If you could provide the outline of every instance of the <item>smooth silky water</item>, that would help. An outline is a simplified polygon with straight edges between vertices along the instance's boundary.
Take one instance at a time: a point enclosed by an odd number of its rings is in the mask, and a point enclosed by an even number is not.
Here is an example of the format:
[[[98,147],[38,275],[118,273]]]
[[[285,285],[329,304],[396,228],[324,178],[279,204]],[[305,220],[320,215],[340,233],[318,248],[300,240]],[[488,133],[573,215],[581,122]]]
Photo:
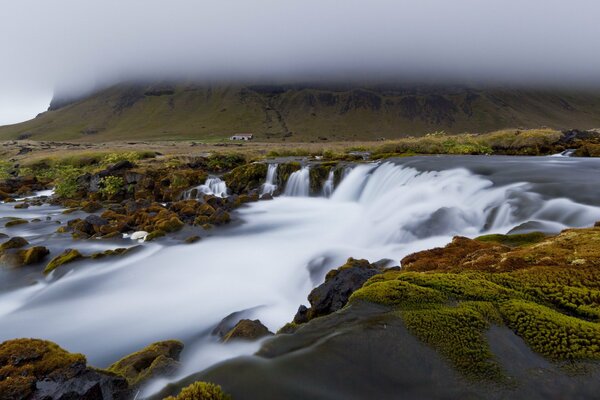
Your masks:
[[[3,270],[0,275],[0,340],[21,337],[36,337],[52,340],[68,350],[85,354],[92,365],[103,367],[131,352],[158,340],[179,339],[187,343],[182,358],[183,368],[174,380],[224,360],[256,351],[261,343],[220,344],[209,332],[227,315],[243,310],[239,317],[258,319],[274,331],[292,319],[299,305],[307,303],[306,298],[311,289],[322,282],[327,271],[343,264],[348,257],[365,258],[371,261],[390,260],[388,265],[397,265],[402,257],[412,252],[447,244],[455,234],[473,237],[487,233],[525,232],[535,230],[557,232],[564,228],[589,226],[600,219],[600,160],[559,157],[471,157],[434,156],[405,158],[379,164],[359,164],[348,170],[340,184],[333,189],[333,174],[319,197],[309,197],[309,165],[290,176],[283,195],[272,200],[248,204],[234,213],[243,223],[223,229],[195,244],[165,246],[146,242],[142,250],[127,257],[80,263],[61,276],[28,273],[25,279],[22,271]],[[18,210],[8,204],[0,206],[0,216],[38,217],[44,221],[2,230],[12,236],[21,235],[33,243],[49,244],[54,255],[64,247],[97,248],[123,247],[96,241],[67,241],[52,233],[58,226],[44,217],[61,218],[59,209],[47,206]],[[227,191],[222,182],[213,179],[197,190],[225,195]],[[272,164],[262,193],[270,193],[276,177],[276,164]],[[154,381],[145,394],[159,390],[168,380]]]

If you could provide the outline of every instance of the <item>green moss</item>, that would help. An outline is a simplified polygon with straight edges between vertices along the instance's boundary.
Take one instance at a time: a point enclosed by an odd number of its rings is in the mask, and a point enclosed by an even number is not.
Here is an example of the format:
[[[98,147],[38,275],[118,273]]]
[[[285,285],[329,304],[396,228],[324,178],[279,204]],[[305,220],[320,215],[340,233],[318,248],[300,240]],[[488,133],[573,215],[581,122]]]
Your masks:
[[[518,247],[537,243],[543,241],[547,237],[544,233],[538,232],[530,232],[532,233],[503,235],[501,234],[493,234],[481,236],[474,239],[481,242],[492,242],[501,244],[507,246],[514,247]]]
[[[211,383],[203,382],[194,382],[194,383],[185,388],[175,397],[170,396],[163,400],[231,400],[231,397],[223,392],[220,386]]]
[[[78,250],[74,249],[66,249],[63,253],[53,258],[46,266],[43,273],[47,274],[54,270],[60,266],[65,264],[70,263],[83,258],[83,256]]]
[[[362,300],[392,306],[416,306],[426,304],[438,304],[443,302],[447,299],[443,294],[435,290],[419,286],[400,280],[385,280],[383,281],[367,282],[362,288],[354,292],[350,297],[350,301]]]
[[[409,310],[402,310],[400,314],[409,330],[421,340],[435,348],[445,357],[450,360],[455,367],[467,376],[479,379],[491,379],[496,380],[502,377],[502,371],[494,360],[485,336],[485,331],[489,328],[488,316],[493,308],[489,303],[478,304],[478,303],[464,302],[455,307],[445,306],[439,306],[427,309]]]
[[[512,329],[527,342],[529,346],[537,352],[555,360],[600,359],[600,324],[586,321],[563,314],[539,304],[520,300],[511,300],[501,305],[500,310],[508,326]]]
[[[66,375],[78,366],[87,364],[84,356],[80,354],[71,354],[64,350],[54,343],[37,339],[16,339],[0,343],[0,397],[8,399],[26,399],[32,396],[36,381],[45,379],[49,374],[58,375],[62,374]]]

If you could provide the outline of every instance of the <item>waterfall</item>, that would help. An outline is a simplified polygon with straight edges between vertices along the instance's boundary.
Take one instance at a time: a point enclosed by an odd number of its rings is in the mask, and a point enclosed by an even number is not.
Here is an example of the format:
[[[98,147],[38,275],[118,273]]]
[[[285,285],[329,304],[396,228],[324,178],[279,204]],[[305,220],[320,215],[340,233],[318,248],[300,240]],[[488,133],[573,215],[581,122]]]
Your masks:
[[[310,192],[310,172],[308,166],[304,166],[299,170],[291,174],[286,185],[284,193],[286,196],[301,197],[305,197],[309,196]]]
[[[277,185],[275,184],[277,177],[277,172],[278,164],[268,164],[268,168],[265,182],[262,186],[261,195],[268,194],[272,195],[275,191],[277,189]]]
[[[324,197],[330,197],[332,194],[334,190],[334,169],[332,168],[329,172],[327,179],[324,183],[322,193]]]
[[[575,154],[576,150],[577,149],[566,149],[560,153],[554,154],[549,157],[571,157]]]
[[[186,191],[183,195],[184,200],[194,199],[198,199],[205,195],[213,195],[219,197],[227,197],[227,187],[226,183],[217,177],[208,177],[205,183],[196,187]]]
[[[358,164],[342,179],[329,198],[309,196],[309,168],[305,167],[291,175],[283,195],[271,201],[252,202],[234,211],[244,223],[223,227],[197,243],[180,246],[148,242],[130,256],[99,260],[84,259],[72,267],[64,265],[64,276],[53,273],[32,284],[20,285],[21,271],[0,269],[3,286],[0,290],[0,341],[18,337],[39,337],[55,341],[71,351],[85,353],[91,364],[104,368],[123,356],[164,338],[179,338],[186,344],[181,371],[172,380],[207,368],[223,360],[256,352],[260,344],[221,344],[208,334],[226,315],[243,310],[243,318],[258,319],[273,331],[289,321],[312,288],[322,282],[327,271],[343,264],[348,257],[365,258],[374,261],[386,258],[396,262],[412,252],[445,245],[456,235],[472,237],[488,233],[505,233],[523,228],[556,232],[567,227],[590,226],[600,219],[600,190],[595,184],[600,168],[600,159],[529,157],[453,157],[405,158],[396,162]],[[56,236],[54,224],[45,224],[45,217],[67,218],[58,207],[50,206],[16,209],[10,204],[0,204],[0,218],[21,217],[43,220],[11,228],[10,234],[22,236],[32,243],[49,243],[55,253],[70,245],[88,254],[102,246],[115,246],[101,241],[66,241]],[[196,191],[226,194],[226,188],[218,178],[210,178]],[[165,380],[156,382],[155,391],[167,384]],[[76,329],[64,329],[76,322]],[[0,223],[0,232],[7,232]]]

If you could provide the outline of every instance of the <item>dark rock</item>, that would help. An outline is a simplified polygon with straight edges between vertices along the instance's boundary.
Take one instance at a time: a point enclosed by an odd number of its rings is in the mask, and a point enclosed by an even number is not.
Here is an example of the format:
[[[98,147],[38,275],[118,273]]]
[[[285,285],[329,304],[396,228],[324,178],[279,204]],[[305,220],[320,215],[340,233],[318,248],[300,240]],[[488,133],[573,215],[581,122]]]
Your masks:
[[[301,324],[307,322],[308,322],[308,309],[305,305],[300,305],[296,314],[294,318],[293,322],[297,324]]]
[[[382,267],[377,265],[371,264],[366,260],[356,260],[350,257],[344,266],[331,271],[326,275],[325,282],[311,291],[308,298],[312,308],[305,310],[300,308],[294,319],[300,321],[307,320],[332,313],[344,307],[352,293],[361,287],[371,277],[383,271]]]
[[[100,226],[107,225],[108,221],[105,219],[99,216],[95,215],[90,215],[85,218],[85,222],[93,226]]]
[[[116,163],[108,168],[107,171],[112,172],[124,170],[133,168],[134,164],[127,160],[123,160]]]

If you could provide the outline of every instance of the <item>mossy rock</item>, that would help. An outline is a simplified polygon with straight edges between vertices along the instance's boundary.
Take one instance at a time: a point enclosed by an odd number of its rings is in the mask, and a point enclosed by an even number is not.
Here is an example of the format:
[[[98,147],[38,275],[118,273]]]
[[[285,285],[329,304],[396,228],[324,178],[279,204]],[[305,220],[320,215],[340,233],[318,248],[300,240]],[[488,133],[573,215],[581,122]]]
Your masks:
[[[93,213],[102,209],[102,205],[100,202],[94,201],[85,201],[81,203],[81,210],[87,213]]]
[[[505,246],[514,247],[519,247],[528,245],[538,243],[547,238],[547,235],[541,232],[530,232],[532,233],[518,234],[509,234],[505,235],[501,234],[494,234],[479,236],[475,240],[482,242],[491,242],[500,244]]]
[[[23,264],[26,265],[35,264],[41,262],[50,252],[46,247],[42,246],[35,246],[18,252],[23,261]]]
[[[185,388],[176,396],[169,396],[163,400],[231,400],[231,396],[224,393],[220,386],[211,383],[203,382],[195,382]]]
[[[179,366],[179,357],[184,346],[182,342],[175,340],[169,340],[154,343],[137,352],[130,354],[118,361],[108,367],[108,371],[115,373],[126,378],[130,386],[137,386],[145,382],[154,377],[172,374]]]
[[[155,225],[156,229],[168,233],[177,231],[183,228],[185,224],[177,217],[174,216],[167,219],[159,220]]]
[[[53,258],[46,266],[43,273],[47,274],[51,272],[60,266],[66,264],[82,259],[83,255],[79,251],[75,249],[66,249],[63,253]]]
[[[87,359],[81,354],[71,354],[64,350],[54,343],[48,341],[36,339],[15,339],[0,344],[0,391],[3,398],[25,399],[32,395],[35,389],[35,382],[51,374],[68,373],[79,365],[85,365]]]
[[[19,218],[15,218],[8,221],[5,224],[6,229],[7,228],[12,227],[24,224],[27,224],[29,221]]]
[[[202,239],[200,238],[202,237],[195,235],[186,238],[184,242],[188,244],[192,244],[197,242]]]
[[[123,248],[109,249],[101,252],[97,252],[90,255],[89,258],[94,259],[98,259],[103,258],[109,256],[120,256],[126,254],[130,252],[134,249],[138,248],[138,246],[135,246],[131,248]]]
[[[0,253],[10,249],[22,248],[30,243],[25,239],[17,236],[17,237],[10,238],[10,239],[0,245]]]
[[[227,186],[233,193],[238,194],[246,193],[253,190],[259,189],[266,179],[267,171],[267,165],[263,163],[252,163],[237,167],[223,176],[223,180],[226,182]]]
[[[233,340],[256,340],[264,337],[274,335],[259,320],[242,319],[224,336],[222,341],[225,343],[229,342]]]
[[[166,236],[166,232],[165,232],[161,230],[155,230],[151,232],[146,236],[145,241],[152,241],[158,238]]]
[[[130,394],[128,390],[126,381],[122,378],[103,371],[94,369],[86,366],[86,357],[81,354],[69,353],[53,342],[37,339],[15,339],[0,343],[0,396],[3,400],[40,399],[87,399],[98,398],[98,393],[110,393],[111,398],[116,399],[128,398]]]
[[[283,163],[278,166],[277,173],[277,184],[278,188],[284,188],[291,175],[302,168],[302,165],[298,162],[289,162],[287,163]]]
[[[311,165],[309,172],[310,187],[310,191],[311,195],[317,195],[321,193],[324,183],[327,179],[330,171],[332,167],[321,164]]]

